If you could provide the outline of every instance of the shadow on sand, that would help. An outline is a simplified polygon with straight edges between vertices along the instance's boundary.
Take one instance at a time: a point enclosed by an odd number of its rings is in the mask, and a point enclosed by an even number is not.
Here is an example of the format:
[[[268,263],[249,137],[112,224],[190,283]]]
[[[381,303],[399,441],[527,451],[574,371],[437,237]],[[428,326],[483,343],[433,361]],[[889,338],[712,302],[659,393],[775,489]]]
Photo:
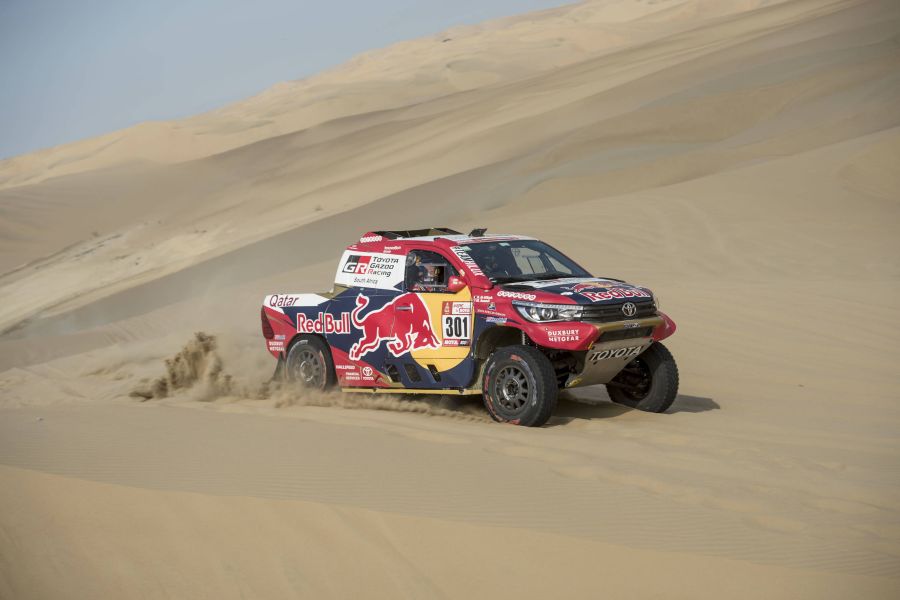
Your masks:
[[[666,412],[666,414],[676,413],[680,412],[697,413],[720,409],[721,407],[717,402],[710,398],[686,395],[678,395],[674,403]]]
[[[561,392],[558,405],[553,417],[548,421],[548,426],[566,425],[576,420],[588,420],[612,418],[636,410],[604,399],[585,399],[579,398],[568,392]],[[665,414],[670,414],[682,412],[689,413],[698,413],[721,409],[720,405],[710,398],[686,395],[679,395]]]

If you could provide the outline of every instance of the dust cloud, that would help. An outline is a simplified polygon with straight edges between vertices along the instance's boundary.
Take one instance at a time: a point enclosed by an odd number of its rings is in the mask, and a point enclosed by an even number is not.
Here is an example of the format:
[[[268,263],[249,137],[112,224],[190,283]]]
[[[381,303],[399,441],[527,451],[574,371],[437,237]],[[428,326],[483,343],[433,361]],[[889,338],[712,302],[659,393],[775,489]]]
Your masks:
[[[418,396],[411,398],[399,395],[347,394],[337,391],[323,391],[304,389],[293,382],[273,379],[256,383],[239,380],[226,370],[217,336],[197,331],[178,353],[164,361],[165,374],[155,379],[143,381],[128,394],[142,401],[174,397],[183,395],[188,399],[212,402],[222,399],[271,400],[276,408],[303,406],[329,407],[413,413],[430,416],[438,416],[469,421],[487,422],[491,421],[480,405],[469,397],[457,396]]]

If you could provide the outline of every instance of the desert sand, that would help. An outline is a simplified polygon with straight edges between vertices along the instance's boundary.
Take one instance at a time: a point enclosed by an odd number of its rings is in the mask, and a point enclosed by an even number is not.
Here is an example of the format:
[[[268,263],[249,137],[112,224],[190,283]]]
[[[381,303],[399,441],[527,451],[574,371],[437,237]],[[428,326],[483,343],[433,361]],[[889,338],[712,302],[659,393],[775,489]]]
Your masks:
[[[156,122],[0,162],[0,598],[499,598],[897,598],[900,590],[900,3],[889,0],[598,0],[448,31],[365,54],[338,68],[188,120]],[[680,329],[667,343],[680,364],[681,394],[667,414],[648,414],[611,404],[602,386],[568,392],[548,426],[534,430],[493,424],[475,400],[419,400],[307,394],[265,387],[274,367],[259,334],[259,303],[266,293],[327,290],[341,249],[369,229],[437,226],[535,235],[559,247],[596,274],[636,281],[655,290]],[[129,392],[164,374],[165,364],[200,332],[215,336],[216,348],[199,357],[200,376],[166,398],[141,402]]]

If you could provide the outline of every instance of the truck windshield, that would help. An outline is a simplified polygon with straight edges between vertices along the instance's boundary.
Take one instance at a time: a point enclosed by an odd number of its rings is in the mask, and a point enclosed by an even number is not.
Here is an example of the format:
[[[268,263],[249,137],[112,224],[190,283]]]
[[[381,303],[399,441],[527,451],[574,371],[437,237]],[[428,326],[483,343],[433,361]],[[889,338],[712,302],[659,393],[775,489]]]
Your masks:
[[[536,240],[511,240],[505,241],[472,243],[458,248],[468,254],[492,282],[497,283],[538,280],[565,277],[590,277],[589,273],[573,261],[546,243]]]

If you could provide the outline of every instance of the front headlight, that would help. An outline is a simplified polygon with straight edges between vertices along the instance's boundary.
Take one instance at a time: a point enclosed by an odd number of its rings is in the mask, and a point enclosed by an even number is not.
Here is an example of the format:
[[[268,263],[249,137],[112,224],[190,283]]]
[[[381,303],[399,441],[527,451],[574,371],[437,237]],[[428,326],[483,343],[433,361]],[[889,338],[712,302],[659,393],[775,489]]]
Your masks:
[[[521,315],[528,320],[532,322],[543,323],[547,322],[575,320],[580,318],[582,314],[582,307],[578,305],[562,305],[520,301],[514,301],[513,304]]]

